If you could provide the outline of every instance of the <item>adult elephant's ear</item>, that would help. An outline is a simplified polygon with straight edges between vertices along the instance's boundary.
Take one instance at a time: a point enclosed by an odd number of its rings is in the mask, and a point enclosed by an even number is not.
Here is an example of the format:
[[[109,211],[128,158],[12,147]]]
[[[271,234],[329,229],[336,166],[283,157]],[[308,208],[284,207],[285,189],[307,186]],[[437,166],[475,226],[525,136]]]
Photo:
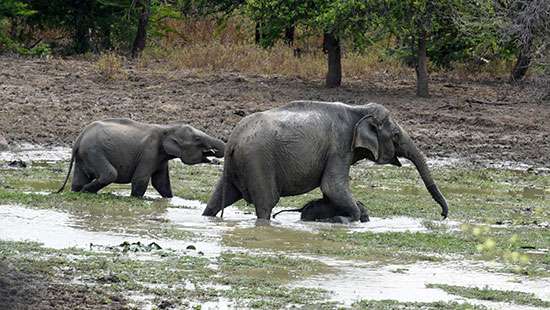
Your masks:
[[[166,136],[162,143],[164,149],[166,153],[172,156],[177,157],[182,157],[182,149],[177,140],[173,137],[169,135],[167,136]]]
[[[372,122],[372,115],[367,115],[359,120],[355,125],[354,130],[354,134],[352,142],[352,150],[359,147],[364,148],[370,151],[373,155],[375,161],[377,161],[379,156],[379,146],[376,128]]]

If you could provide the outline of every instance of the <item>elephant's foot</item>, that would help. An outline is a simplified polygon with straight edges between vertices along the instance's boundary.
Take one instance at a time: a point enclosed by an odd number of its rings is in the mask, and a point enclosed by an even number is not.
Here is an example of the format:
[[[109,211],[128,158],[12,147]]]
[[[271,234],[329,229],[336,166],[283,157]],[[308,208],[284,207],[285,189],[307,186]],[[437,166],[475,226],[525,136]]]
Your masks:
[[[203,211],[202,216],[205,216],[214,217],[223,209],[216,205],[207,204],[206,208]]]
[[[360,218],[360,222],[369,222],[370,220],[367,209],[361,201],[357,200],[356,202],[358,207],[359,207],[361,213]]]

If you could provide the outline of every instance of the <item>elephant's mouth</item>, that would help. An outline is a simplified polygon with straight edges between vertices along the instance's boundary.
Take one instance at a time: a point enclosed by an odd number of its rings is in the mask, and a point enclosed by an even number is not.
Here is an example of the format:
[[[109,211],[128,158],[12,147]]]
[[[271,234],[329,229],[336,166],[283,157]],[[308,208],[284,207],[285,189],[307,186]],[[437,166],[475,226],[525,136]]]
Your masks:
[[[210,150],[206,150],[202,151],[202,162],[205,163],[212,163],[212,161],[207,157],[216,157],[216,150],[212,149],[208,149]]]
[[[396,166],[401,167],[402,165],[397,156],[392,157],[394,158],[384,159],[379,159],[377,162],[376,160],[376,164],[380,165],[387,164],[395,165]]]

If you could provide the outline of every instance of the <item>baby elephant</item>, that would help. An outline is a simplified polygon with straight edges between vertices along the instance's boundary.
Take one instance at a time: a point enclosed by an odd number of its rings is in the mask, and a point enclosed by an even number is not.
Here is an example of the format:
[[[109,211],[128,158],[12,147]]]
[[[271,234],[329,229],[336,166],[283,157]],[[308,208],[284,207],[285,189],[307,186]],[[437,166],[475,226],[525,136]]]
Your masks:
[[[202,163],[210,163],[207,156],[223,157],[225,145],[221,140],[212,137],[188,125],[177,123],[166,125],[147,124],[127,119],[109,119],[92,122],[81,133],[74,144],[68,173],[62,186],[58,192],[62,191],[68,180],[74,161],[75,165],[72,183],[72,191],[88,192],[95,193],[111,183],[132,183],[131,196],[142,197],[147,189],[149,180],[162,197],[171,198],[172,194],[168,169],[168,160],[176,158],[180,158],[183,163],[190,165]]]
[[[326,198],[319,199],[310,201],[301,208],[284,210],[278,212],[273,215],[273,219],[279,214],[283,212],[301,212],[301,220],[304,221],[335,222],[340,223],[351,223],[347,219],[344,214],[339,214],[338,209]],[[363,203],[357,200],[356,203],[361,213],[360,218],[361,223],[370,221],[367,210]]]

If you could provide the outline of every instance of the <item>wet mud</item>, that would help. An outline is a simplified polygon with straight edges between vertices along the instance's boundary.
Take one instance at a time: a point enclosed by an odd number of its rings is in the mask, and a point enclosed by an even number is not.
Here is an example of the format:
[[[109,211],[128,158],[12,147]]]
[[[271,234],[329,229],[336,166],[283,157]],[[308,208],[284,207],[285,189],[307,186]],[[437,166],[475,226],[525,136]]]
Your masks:
[[[124,297],[105,292],[98,288],[94,288],[84,285],[71,285],[64,283],[59,283],[53,282],[45,277],[35,270],[19,270],[1,261],[0,262],[0,309],[42,309],[46,310],[63,309],[127,309],[127,302]]]
[[[237,73],[199,73],[187,71],[158,72],[129,63],[122,69],[128,73],[128,79],[106,81],[96,71],[94,61],[78,59],[32,59],[1,56],[0,61],[0,132],[11,145],[24,142],[70,146],[85,125],[95,120],[116,117],[128,117],[140,121],[159,123],[174,121],[184,121],[217,137],[227,139],[231,131],[242,118],[252,113],[283,105],[293,100],[338,101],[353,104],[376,102],[387,106],[398,120],[410,133],[413,139],[429,157],[466,158],[472,163],[481,162],[498,164],[505,161],[522,162],[548,168],[548,159],[540,154],[550,154],[550,106],[534,94],[540,93],[540,86],[527,84],[513,85],[501,81],[493,82],[470,80],[450,80],[445,76],[431,76],[430,87],[431,97],[425,99],[414,96],[414,77],[376,81],[346,79],[344,87],[330,89],[323,86],[323,81],[271,76],[246,75]]]

